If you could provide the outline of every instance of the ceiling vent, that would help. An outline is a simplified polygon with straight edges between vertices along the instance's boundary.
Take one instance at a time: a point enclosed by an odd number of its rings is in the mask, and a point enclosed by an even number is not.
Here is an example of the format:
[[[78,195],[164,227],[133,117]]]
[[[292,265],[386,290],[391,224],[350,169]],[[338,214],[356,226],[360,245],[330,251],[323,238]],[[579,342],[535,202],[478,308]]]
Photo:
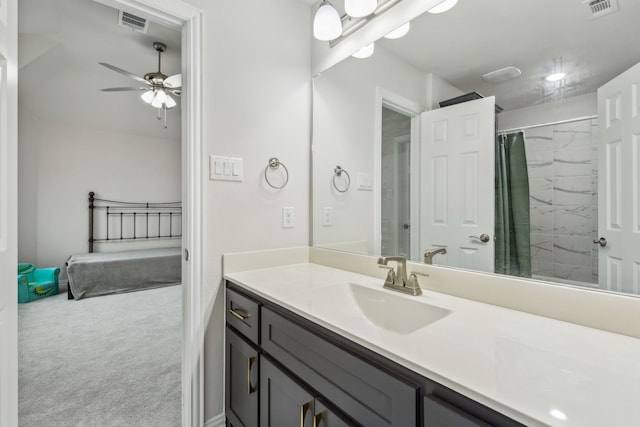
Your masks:
[[[617,0],[586,0],[582,2],[587,5],[590,9],[591,14],[592,18],[596,18],[607,15],[614,12],[618,10]]]
[[[132,14],[121,10],[119,12],[118,23],[119,25],[130,29],[138,32],[147,33],[148,29],[149,21],[146,19]]]
[[[486,73],[482,75],[482,79],[489,83],[498,83],[514,79],[518,77],[522,74],[521,70],[513,66],[509,66],[504,68]]]

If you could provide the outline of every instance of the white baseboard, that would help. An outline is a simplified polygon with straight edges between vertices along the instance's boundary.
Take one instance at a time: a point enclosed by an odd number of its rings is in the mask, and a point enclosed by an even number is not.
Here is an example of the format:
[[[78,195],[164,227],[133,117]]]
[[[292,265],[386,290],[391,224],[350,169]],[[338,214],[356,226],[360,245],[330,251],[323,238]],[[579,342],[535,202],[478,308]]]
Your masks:
[[[225,415],[226,414],[223,413],[211,418],[206,421],[204,427],[224,427],[225,425]]]

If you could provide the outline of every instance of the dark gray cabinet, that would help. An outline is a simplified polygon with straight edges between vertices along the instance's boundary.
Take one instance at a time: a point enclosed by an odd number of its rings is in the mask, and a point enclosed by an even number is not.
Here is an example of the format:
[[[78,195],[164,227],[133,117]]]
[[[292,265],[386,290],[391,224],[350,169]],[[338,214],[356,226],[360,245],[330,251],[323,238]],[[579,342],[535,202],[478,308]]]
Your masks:
[[[276,366],[267,357],[261,357],[260,390],[260,425],[264,427],[297,426],[304,427],[348,427],[349,425],[336,414],[326,407],[319,399]]]
[[[226,334],[226,394],[225,407],[229,425],[237,427],[258,427],[258,414],[259,406],[258,391],[258,351],[231,329],[227,327]]]
[[[310,427],[377,426],[418,427],[523,427],[523,425],[487,407],[389,360],[384,357],[287,310],[228,282],[227,294],[226,405],[228,425],[238,427],[282,427],[295,426]]]

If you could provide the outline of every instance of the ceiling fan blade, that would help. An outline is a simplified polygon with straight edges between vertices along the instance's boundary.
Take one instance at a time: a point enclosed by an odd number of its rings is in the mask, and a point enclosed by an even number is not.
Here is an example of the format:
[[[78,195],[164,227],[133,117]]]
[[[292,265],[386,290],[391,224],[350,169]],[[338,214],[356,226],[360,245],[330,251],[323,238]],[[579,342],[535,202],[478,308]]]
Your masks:
[[[180,74],[176,74],[166,78],[163,83],[165,87],[172,88],[172,89],[179,88],[182,86],[182,75]]]
[[[133,74],[127,71],[112,65],[105,63],[100,62],[99,64],[105,67],[124,75],[133,79],[139,82],[144,83],[150,86],[152,84],[143,78]]]
[[[181,96],[181,88],[172,89],[168,88],[167,87],[166,91],[177,96]]]
[[[116,87],[112,88],[107,88],[101,89],[101,91],[110,92],[131,91],[149,90],[149,88],[147,87],[137,87],[139,88],[133,87]]]

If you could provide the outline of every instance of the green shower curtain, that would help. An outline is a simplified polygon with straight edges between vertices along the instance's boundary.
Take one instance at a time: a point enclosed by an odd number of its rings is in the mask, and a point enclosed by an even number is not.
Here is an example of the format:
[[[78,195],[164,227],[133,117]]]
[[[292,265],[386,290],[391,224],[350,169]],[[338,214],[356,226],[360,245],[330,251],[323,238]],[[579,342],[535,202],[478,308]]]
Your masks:
[[[530,234],[529,185],[524,140],[524,132],[520,131],[515,133],[505,134],[499,134],[496,143],[496,193],[495,244],[495,272],[505,274],[524,277],[531,277]]]

